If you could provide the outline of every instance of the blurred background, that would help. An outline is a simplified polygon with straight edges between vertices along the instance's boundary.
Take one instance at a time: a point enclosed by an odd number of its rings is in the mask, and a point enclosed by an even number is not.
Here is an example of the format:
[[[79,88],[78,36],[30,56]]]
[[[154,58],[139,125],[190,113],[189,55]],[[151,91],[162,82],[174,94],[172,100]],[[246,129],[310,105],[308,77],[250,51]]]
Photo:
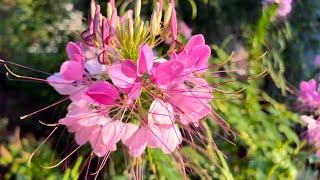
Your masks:
[[[222,78],[232,78],[235,82],[221,86],[225,90],[235,90],[245,87],[240,98],[225,94],[216,94],[213,104],[215,109],[231,127],[236,134],[236,138],[230,137],[213,123],[208,123],[208,132],[223,154],[217,152],[216,159],[209,159],[190,148],[184,149],[185,156],[191,160],[190,166],[195,167],[188,174],[191,179],[318,179],[320,160],[315,156],[313,147],[307,144],[304,139],[304,127],[297,113],[302,111],[297,102],[297,93],[300,81],[319,77],[320,65],[315,62],[315,58],[320,52],[320,0],[293,0],[291,12],[285,16],[277,16],[277,6],[266,4],[259,0],[180,0],[176,2],[178,14],[181,41],[185,41],[192,34],[203,33],[207,42],[213,49],[210,63],[220,63],[231,58],[232,64],[225,65],[224,69],[237,69],[237,72],[222,74]],[[42,167],[63,158],[72,148],[73,136],[68,134],[66,130],[62,129],[45,143],[28,167],[28,159],[31,154],[51,132],[53,128],[42,125],[39,121],[47,123],[55,123],[65,115],[67,103],[65,103],[37,114],[25,120],[19,120],[21,116],[40,109],[61,99],[54,89],[43,83],[23,82],[7,79],[4,67],[0,67],[0,179],[73,179],[81,175],[81,166],[85,158],[79,153],[56,168],[46,169]],[[85,0],[0,0],[0,58],[52,73],[58,71],[60,65],[66,58],[65,46],[68,41],[80,39],[81,32],[86,28],[85,22],[88,12],[90,2]],[[171,160],[160,154],[146,169],[146,177],[153,179],[175,179],[180,176],[175,169],[169,165]],[[122,165],[122,160],[115,155],[99,178],[126,179],[128,172]],[[16,73],[46,79],[46,75],[11,66]],[[154,2],[145,0],[143,12],[148,17]],[[127,8],[124,0],[116,0],[120,14]],[[268,71],[268,76],[258,76],[262,71]],[[106,1],[100,1],[101,7],[106,7]],[[155,167],[157,176],[151,173]]]

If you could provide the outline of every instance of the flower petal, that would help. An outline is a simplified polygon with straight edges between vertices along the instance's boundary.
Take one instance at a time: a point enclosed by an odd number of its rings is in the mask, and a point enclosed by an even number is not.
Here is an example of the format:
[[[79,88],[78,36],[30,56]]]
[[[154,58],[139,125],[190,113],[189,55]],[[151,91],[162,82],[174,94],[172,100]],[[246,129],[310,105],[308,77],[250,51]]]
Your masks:
[[[73,42],[69,42],[67,45],[66,50],[67,48],[67,53],[70,61],[75,61],[80,63],[81,65],[84,61],[84,54],[83,54],[81,46],[80,46]]]
[[[64,79],[69,80],[73,80],[77,81],[78,80],[82,80],[83,76],[83,69],[82,65],[78,62],[74,61],[66,61],[61,65],[60,69],[60,73]]]
[[[178,79],[181,75],[184,69],[184,65],[176,60],[171,60],[166,62],[165,62],[156,67],[155,71],[154,69],[153,79],[156,83],[158,85],[165,85],[169,84],[174,83],[173,81]]]
[[[124,141],[124,144],[128,147],[129,151],[129,154],[134,157],[137,157],[141,155],[144,151],[147,145],[146,130],[146,129],[142,127],[135,131],[132,136]]]
[[[174,122],[174,114],[172,105],[163,101],[159,99],[155,99],[152,103],[149,109],[148,118],[148,123],[150,124],[154,124],[166,126],[172,126]]]
[[[189,52],[190,51],[196,46],[199,45],[203,45],[205,44],[205,40],[202,34],[198,34],[193,36],[188,40],[188,41],[186,46],[184,50]]]
[[[106,66],[100,63],[99,63],[97,59],[91,59],[93,60],[86,61],[84,65],[86,70],[92,75],[100,75],[104,73],[105,71],[106,73]]]
[[[66,80],[59,74],[61,73],[55,73],[55,74],[48,77],[47,80],[48,84],[54,88],[59,94],[64,95],[71,95],[78,92],[85,87],[81,85],[77,86],[72,83],[75,81],[71,80]]]
[[[162,128],[160,129],[161,133],[161,138],[162,136],[161,143],[161,148],[162,150],[165,154],[169,154],[173,152],[180,143],[181,145],[182,139],[181,132],[177,126],[173,126],[170,128]]]
[[[148,45],[144,45],[139,47],[139,53],[137,63],[137,74],[140,78],[142,75],[142,74],[147,73],[149,74],[151,71],[153,66],[153,62],[154,56],[153,52],[150,46]]]
[[[101,81],[94,84],[90,87],[88,89],[86,93],[87,95],[95,101],[101,104],[108,105],[112,105],[116,102],[115,101],[119,96],[119,94],[117,90],[113,85],[109,83],[104,81]]]
[[[128,60],[126,61],[125,61],[120,64],[116,64],[109,67],[108,68],[108,73],[114,85],[123,90],[126,92],[130,91],[136,80],[136,72],[135,67],[132,61]]]

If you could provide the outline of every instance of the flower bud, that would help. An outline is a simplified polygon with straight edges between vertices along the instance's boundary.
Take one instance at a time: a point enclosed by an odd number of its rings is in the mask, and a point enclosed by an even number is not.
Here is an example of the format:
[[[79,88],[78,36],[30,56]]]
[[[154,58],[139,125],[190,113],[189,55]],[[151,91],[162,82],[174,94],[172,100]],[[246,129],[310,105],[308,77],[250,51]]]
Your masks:
[[[158,23],[157,18],[157,12],[155,11],[152,13],[150,25],[151,27],[150,26],[151,30],[151,34],[153,35],[156,35],[157,33],[158,25],[157,21]]]
[[[141,4],[141,0],[136,0],[135,9],[135,23],[139,22],[140,18]]]
[[[107,5],[107,19],[111,19],[112,15],[113,8],[111,4],[109,2]]]
[[[172,4],[169,4],[167,9],[165,13],[164,20],[164,27],[167,27],[170,21],[172,12],[172,8],[173,8]]]

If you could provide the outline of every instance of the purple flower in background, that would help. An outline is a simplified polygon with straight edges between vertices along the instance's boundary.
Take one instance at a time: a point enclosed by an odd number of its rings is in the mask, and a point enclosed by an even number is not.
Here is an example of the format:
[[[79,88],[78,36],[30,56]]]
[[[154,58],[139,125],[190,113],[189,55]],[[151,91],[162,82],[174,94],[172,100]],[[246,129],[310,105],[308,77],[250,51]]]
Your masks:
[[[286,16],[291,12],[292,8],[292,0],[265,0],[266,4],[268,4],[277,3],[279,6],[277,10],[277,16],[281,17],[285,17]]]
[[[314,60],[314,62],[315,66],[319,67],[320,69],[320,54],[316,56]]]
[[[316,154],[316,156],[320,157],[320,124],[319,117],[317,120],[315,119],[311,116],[302,115],[301,118],[304,123],[306,123],[307,127],[307,139],[310,144],[314,144],[317,149]]]
[[[185,38],[189,39],[192,35],[192,29],[183,21],[179,22],[179,23],[178,27],[179,26],[178,30],[179,28],[179,33],[181,33]]]
[[[316,81],[313,79],[307,82],[305,81],[302,81],[300,84],[300,91],[299,100],[303,103],[304,103],[311,108],[318,108],[320,104],[320,95],[319,88],[316,87]]]

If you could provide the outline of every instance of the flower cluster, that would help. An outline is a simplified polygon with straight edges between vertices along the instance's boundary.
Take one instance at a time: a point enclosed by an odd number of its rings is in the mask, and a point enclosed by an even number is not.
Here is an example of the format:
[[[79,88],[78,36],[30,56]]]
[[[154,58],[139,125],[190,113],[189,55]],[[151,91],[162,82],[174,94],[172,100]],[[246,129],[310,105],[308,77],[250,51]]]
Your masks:
[[[127,148],[131,157],[138,157],[148,148],[160,148],[164,153],[169,154],[175,151],[182,142],[182,130],[190,128],[189,126],[199,126],[201,120],[211,115],[212,111],[210,103],[213,98],[212,93],[212,87],[200,76],[208,70],[208,60],[211,54],[211,48],[205,44],[203,35],[194,35],[188,40],[187,45],[183,45],[177,41],[177,23],[173,0],[166,3],[158,1],[152,14],[150,22],[140,19],[141,0],[137,0],[134,11],[129,10],[122,16],[118,16],[114,1],[108,3],[107,16],[103,16],[100,12],[100,6],[91,1],[91,12],[88,19],[88,29],[82,33],[82,40],[78,42],[68,42],[66,49],[69,58],[61,66],[59,72],[47,78],[48,83],[61,95],[67,95],[72,101],[68,108],[68,113],[64,118],[59,120],[59,124],[66,126],[70,132],[75,134],[75,139],[78,145],[83,145],[89,142],[94,153],[99,157],[104,156],[117,149],[117,143],[122,142]],[[169,39],[171,43],[167,53],[156,54],[156,46]]]
[[[308,139],[309,143],[314,144],[317,149],[316,154],[316,156],[320,157],[320,145],[319,141],[320,137],[320,119],[318,118],[317,120],[315,119],[311,116],[302,115],[301,118],[302,119],[305,124],[306,122],[307,128],[307,141]]]
[[[316,85],[316,81],[313,79],[307,82],[305,81],[302,81],[300,84],[300,92],[299,101],[300,101],[306,105],[310,108],[315,109],[319,108],[320,104],[320,90]]]
[[[300,90],[299,101],[304,104],[313,115],[311,116],[302,115],[301,118],[303,121],[307,126],[307,133],[306,131],[307,136],[307,140],[308,140],[310,144],[314,144],[317,149],[316,155],[320,157],[320,145],[319,141],[320,137],[320,118],[318,112],[319,112],[320,104],[320,90],[315,80],[313,79],[307,82],[303,80],[300,84]],[[319,117],[315,119],[313,116],[317,117]]]

